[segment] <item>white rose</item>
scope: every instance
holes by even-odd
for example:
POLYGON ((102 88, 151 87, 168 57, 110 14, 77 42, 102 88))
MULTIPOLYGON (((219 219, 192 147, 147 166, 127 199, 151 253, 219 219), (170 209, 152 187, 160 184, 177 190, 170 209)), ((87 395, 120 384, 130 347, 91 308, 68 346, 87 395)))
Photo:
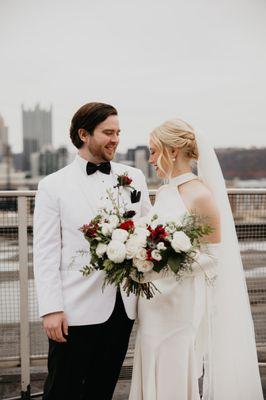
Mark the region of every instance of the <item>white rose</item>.
POLYGON ((157 249, 160 250, 165 250, 166 248, 165 244, 163 242, 159 242, 157 245, 157 249))
POLYGON ((139 258, 134 258, 133 261, 133 263, 139 272, 144 272, 144 273, 149 271, 152 270, 154 264, 151 261, 138 259, 139 258))
POLYGON ((142 260, 146 260, 147 254, 146 250, 144 249, 146 248, 140 248, 136 253, 135 257, 142 260))
POLYGON ((105 236, 110 235, 112 233, 113 229, 114 228, 110 225, 112 224, 104 223, 103 223, 101 227, 102 233, 105 236))
POLYGON ((134 231, 134 234, 140 237, 144 237, 146 238, 150 235, 150 231, 142 227, 136 227, 134 231))
POLYGON ((109 224, 114 228, 116 228, 119 224, 119 217, 118 219, 117 215, 112 214, 111 216, 110 214, 109 220, 109 224))
POLYGON ((132 235, 131 235, 126 243, 126 254, 127 259, 132 259, 136 255, 140 248, 141 247, 142 247, 139 241, 136 236, 132 235))
POLYGON ((188 236, 183 232, 181 231, 177 231, 179 232, 175 232, 173 236, 173 240, 171 241, 171 245, 176 252, 184 251, 185 252, 189 251, 192 245, 190 240, 188 236))
POLYGON ((138 243, 140 247, 145 247, 147 243, 147 240, 145 236, 143 235, 132 235, 136 238, 135 239, 138 243))
POLYGON ((146 229, 140 227, 136 227, 138 228, 135 228, 133 235, 142 247, 145 247, 147 242, 147 237, 149 236, 150 232, 146 229))
POLYGON ((115 229, 112 234, 112 240, 117 240, 122 242, 123 244, 128 238, 129 234, 126 230, 122 229, 115 229))
POLYGON ((103 243, 99 243, 97 246, 96 251, 96 253, 98 257, 102 257, 104 253, 105 253, 107 249, 107 245, 103 243))
POLYGON ((125 260, 126 252, 126 248, 124 244, 120 241, 116 240, 112 240, 108 245, 107 247, 107 251, 106 252, 109 259, 115 263, 120 263, 124 261, 125 260))
POLYGON ((159 250, 153 250, 151 253, 152 258, 157 261, 159 261, 163 258, 162 257, 160 253, 159 250))

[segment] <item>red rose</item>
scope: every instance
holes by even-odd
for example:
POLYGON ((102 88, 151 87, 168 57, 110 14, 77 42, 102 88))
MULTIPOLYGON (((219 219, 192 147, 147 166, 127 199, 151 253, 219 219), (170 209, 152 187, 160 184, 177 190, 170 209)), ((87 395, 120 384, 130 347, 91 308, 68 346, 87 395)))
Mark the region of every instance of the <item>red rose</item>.
POLYGON ((126 175, 123 175, 119 176, 119 184, 122 186, 129 186, 131 184, 132 180, 131 178, 130 178, 126 175))
POLYGON ((120 224, 119 228, 122 229, 123 229, 127 231, 134 229, 134 222, 131 220, 127 220, 120 224))

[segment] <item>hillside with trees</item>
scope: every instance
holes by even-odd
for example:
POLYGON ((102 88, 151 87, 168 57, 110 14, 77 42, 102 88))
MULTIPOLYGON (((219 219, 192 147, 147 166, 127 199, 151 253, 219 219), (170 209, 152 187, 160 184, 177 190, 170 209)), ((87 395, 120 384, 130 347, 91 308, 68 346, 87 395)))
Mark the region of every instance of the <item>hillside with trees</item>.
POLYGON ((237 178, 245 180, 248 179, 255 179, 266 178, 266 148, 252 148, 248 149, 232 148, 220 148, 215 150, 218 158, 221 165, 222 169, 225 179, 232 179, 237 178))

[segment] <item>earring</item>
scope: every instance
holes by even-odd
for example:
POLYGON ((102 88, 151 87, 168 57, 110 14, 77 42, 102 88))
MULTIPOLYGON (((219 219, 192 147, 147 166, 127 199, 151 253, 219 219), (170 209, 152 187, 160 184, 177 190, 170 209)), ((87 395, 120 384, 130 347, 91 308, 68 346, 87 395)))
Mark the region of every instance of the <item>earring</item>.
POLYGON ((172 158, 172 161, 175 162, 176 160, 176 158, 172 158))

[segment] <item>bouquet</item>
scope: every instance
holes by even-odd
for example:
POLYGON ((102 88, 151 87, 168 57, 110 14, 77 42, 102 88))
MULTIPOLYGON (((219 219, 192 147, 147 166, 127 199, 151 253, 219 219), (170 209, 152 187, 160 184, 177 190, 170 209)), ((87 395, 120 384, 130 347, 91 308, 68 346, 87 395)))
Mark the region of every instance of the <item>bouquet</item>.
POLYGON ((181 221, 161 224, 155 214, 149 222, 142 218, 138 221, 134 221, 135 211, 123 209, 110 190, 106 191, 113 205, 113 209, 100 209, 98 214, 88 224, 84 224, 80 229, 85 238, 89 242, 91 257, 90 264, 83 267, 81 271, 84 276, 88 275, 94 270, 101 270, 105 272, 104 286, 110 284, 121 285, 128 295, 132 293, 144 296, 149 299, 155 295, 157 288, 153 282, 141 283, 147 272, 154 271, 158 273, 170 271, 178 278, 184 273, 192 270, 192 265, 197 257, 201 239, 212 231, 211 227, 202 221, 203 219, 195 215, 185 215, 181 221))

